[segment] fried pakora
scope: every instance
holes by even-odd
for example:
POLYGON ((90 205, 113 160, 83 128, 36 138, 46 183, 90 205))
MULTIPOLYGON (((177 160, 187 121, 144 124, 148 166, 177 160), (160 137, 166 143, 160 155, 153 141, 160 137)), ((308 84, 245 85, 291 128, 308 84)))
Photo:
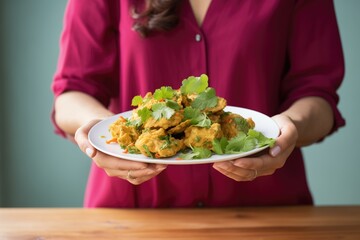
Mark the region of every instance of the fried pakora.
POLYGON ((180 151, 186 148, 204 148, 209 150, 213 150, 213 142, 218 139, 225 138, 230 139, 236 136, 241 132, 247 133, 248 130, 254 128, 255 124, 251 119, 246 119, 238 114, 223 111, 227 104, 226 99, 216 96, 214 89, 208 87, 207 78, 206 74, 199 77, 190 77, 184 80, 181 88, 175 90, 170 87, 163 87, 156 89, 154 93, 149 92, 143 97, 139 96, 135 96, 132 101, 132 105, 136 106, 128 120, 122 117, 110 125, 109 130, 114 138, 121 147, 127 150, 137 151, 146 156, 154 158, 164 158, 174 156, 180 151))

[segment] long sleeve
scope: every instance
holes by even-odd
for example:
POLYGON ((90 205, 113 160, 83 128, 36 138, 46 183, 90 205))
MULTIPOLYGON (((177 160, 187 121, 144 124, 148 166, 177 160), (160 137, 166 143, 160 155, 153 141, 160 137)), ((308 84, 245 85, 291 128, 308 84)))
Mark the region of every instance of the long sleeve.
POLYGON ((104 104, 107 105, 110 97, 116 94, 117 88, 114 87, 118 80, 117 79, 116 65, 117 61, 117 32, 115 28, 111 13, 107 4, 108 1, 98 0, 87 1, 85 0, 71 0, 68 4, 65 15, 64 26, 61 38, 59 60, 53 83, 52 88, 56 96, 67 90, 73 90, 84 91, 94 96, 104 104))
MULTIPOLYGON (((52 89, 55 97, 66 91, 81 91, 93 96, 106 106, 110 104, 110 99, 118 94, 118 67, 118 55, 117 40, 118 32, 116 27, 116 15, 113 11, 117 8, 110 9, 109 1, 99 0, 69 0, 64 17, 64 25, 60 42, 60 51, 57 68, 52 85, 52 89)), ((55 125, 57 133, 63 134, 59 128, 55 125)))
POLYGON ((332 0, 302 0, 297 2, 294 11, 288 47, 288 56, 289 70, 283 80, 282 97, 284 102, 282 109, 289 107, 293 102, 300 98, 308 96, 318 96, 324 98, 331 105, 334 115, 334 122, 333 131, 345 124, 345 120, 342 117, 337 107, 339 100, 337 93, 338 88, 342 82, 344 74, 344 62, 342 48, 333 4, 332 0))

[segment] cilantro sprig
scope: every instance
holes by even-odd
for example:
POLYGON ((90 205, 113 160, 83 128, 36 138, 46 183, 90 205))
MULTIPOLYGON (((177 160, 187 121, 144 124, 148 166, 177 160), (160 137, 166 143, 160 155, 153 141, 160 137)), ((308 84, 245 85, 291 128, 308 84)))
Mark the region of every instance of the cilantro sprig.
POLYGON ((204 113, 202 112, 198 109, 191 107, 186 107, 184 110, 184 119, 186 120, 190 120, 190 123, 195 126, 201 127, 205 127, 209 128, 210 127, 212 123, 208 116, 204 113))
POLYGON ((180 89, 182 94, 194 94, 194 93, 198 94, 204 91, 208 88, 208 76, 204 74, 200 75, 202 76, 197 77, 191 76, 186 79, 182 81, 182 85, 180 89))
POLYGON ((170 119, 171 117, 175 112, 175 110, 167 106, 166 107, 166 103, 157 103, 152 105, 152 116, 157 120, 161 119, 162 118, 170 119))
POLYGON ((267 146, 273 147, 275 143, 275 139, 271 138, 268 138, 261 133, 253 129, 249 129, 248 134, 241 132, 236 136, 228 141, 226 138, 216 139, 213 142, 213 149, 215 153, 220 155, 225 154, 234 154, 241 153, 253 150, 253 149, 262 147, 267 146))
POLYGON ((145 107, 146 108, 139 109, 137 113, 138 113, 138 114, 141 119, 141 123, 143 123, 147 121, 152 115, 152 114, 151 110, 145 107))
POLYGON ((218 99, 216 95, 215 89, 211 88, 207 88, 205 91, 200 93, 194 100, 191 104, 192 107, 201 110, 203 110, 207 108, 211 108, 216 106, 218 102, 218 99))
POLYGON ((154 99, 159 100, 172 99, 175 93, 175 90, 174 90, 170 87, 169 86, 165 87, 164 86, 160 88, 155 90, 154 95, 154 99))
POLYGON ((184 160, 197 159, 202 159, 211 157, 212 153, 212 151, 206 148, 196 147, 191 147, 191 151, 190 151, 183 153, 179 154, 179 158, 184 160))
POLYGON ((133 97, 131 105, 134 106, 138 106, 142 104, 143 102, 143 98, 139 95, 133 97))

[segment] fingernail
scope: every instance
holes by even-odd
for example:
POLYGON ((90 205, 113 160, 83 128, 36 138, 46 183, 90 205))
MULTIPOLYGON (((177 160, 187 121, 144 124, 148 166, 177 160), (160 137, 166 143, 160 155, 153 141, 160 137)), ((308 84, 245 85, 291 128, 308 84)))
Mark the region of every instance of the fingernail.
POLYGON ((92 157, 94 150, 90 148, 86 148, 86 151, 85 149, 86 154, 90 157, 92 157))
POLYGON ((281 149, 279 146, 277 146, 273 147, 270 151, 270 154, 274 157, 278 155, 280 153, 281 149))

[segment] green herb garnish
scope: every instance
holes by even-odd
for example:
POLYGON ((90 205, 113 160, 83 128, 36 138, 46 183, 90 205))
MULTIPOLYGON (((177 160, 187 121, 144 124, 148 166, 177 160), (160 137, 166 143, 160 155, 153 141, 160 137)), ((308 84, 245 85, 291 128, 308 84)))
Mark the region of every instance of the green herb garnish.
POLYGON ((140 118, 141 118, 141 123, 139 124, 141 124, 147 121, 152 115, 152 114, 151 110, 145 107, 143 108, 138 110, 137 113, 140 118))
POLYGON ((180 110, 181 108, 181 106, 176 102, 172 100, 166 100, 166 106, 175 110, 180 110))
POLYGON ((253 149, 263 147, 269 145, 271 148, 275 143, 275 139, 265 137, 262 133, 252 129, 249 129, 247 136, 244 132, 241 132, 235 137, 229 140, 225 139, 227 138, 215 139, 213 142, 213 149, 216 154, 234 154, 241 153, 253 150, 253 149))
POLYGON ((154 158, 154 157, 153 153, 151 153, 147 146, 147 145, 144 144, 143 147, 146 152, 146 153, 149 157, 154 158))
POLYGON ((175 113, 175 110, 167 106, 166 107, 166 103, 156 103, 152 105, 152 116, 157 120, 161 119, 162 118, 170 119, 175 113))
POLYGON ((143 102, 143 98, 139 95, 133 97, 131 105, 134 106, 138 106, 142 104, 143 102))
POLYGON ((216 95, 215 89, 211 88, 207 88, 205 91, 200 93, 194 100, 191 104, 192 107, 201 110, 203 110, 207 108, 211 108, 216 106, 218 101, 218 99, 216 95))
POLYGON ((186 120, 190 120, 191 124, 195 126, 202 127, 207 127, 207 128, 211 126, 211 121, 207 115, 199 110, 192 107, 186 107, 184 110, 184 119, 186 120))
POLYGON ((191 152, 183 153, 182 152, 179 156, 179 158, 186 160, 195 159, 200 159, 209 158, 213 155, 212 154, 211 150, 207 149, 208 148, 195 147, 193 148, 191 148, 191 152))
POLYGON ((161 87, 160 89, 156 89, 153 96, 155 100, 169 99, 173 98, 174 94, 175 91, 172 88, 168 86, 166 87, 161 87))
POLYGON ((208 86, 208 76, 204 74, 203 74, 199 77, 197 77, 191 76, 186 79, 182 81, 182 85, 180 89, 182 94, 191 94, 195 93, 198 94, 206 90, 208 86))

